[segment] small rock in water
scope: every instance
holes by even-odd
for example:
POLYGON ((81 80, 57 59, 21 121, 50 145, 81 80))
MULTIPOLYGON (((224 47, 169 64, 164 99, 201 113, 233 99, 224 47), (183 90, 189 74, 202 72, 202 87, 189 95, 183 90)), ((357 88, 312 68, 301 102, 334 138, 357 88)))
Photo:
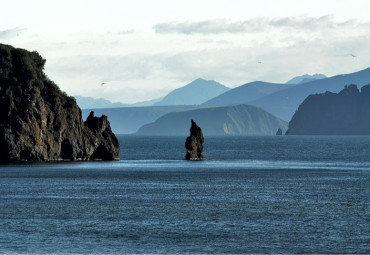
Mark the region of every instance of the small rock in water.
POLYGON ((204 159, 203 150, 204 137, 201 129, 192 119, 191 121, 190 136, 188 136, 185 143, 186 153, 185 159, 188 160, 200 160, 204 159))
POLYGON ((276 133, 276 135, 282 135, 283 133, 281 129, 279 128, 276 133))

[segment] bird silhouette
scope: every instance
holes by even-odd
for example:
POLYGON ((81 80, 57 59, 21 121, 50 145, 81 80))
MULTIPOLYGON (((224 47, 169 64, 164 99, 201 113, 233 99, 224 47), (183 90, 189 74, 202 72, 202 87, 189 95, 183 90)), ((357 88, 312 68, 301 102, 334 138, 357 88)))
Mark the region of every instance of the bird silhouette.
POLYGON ((351 53, 350 56, 355 57, 353 58, 357 57, 357 56, 351 53))
POLYGON ((101 86, 105 85, 107 83, 102 82, 104 83, 101 83, 101 86))

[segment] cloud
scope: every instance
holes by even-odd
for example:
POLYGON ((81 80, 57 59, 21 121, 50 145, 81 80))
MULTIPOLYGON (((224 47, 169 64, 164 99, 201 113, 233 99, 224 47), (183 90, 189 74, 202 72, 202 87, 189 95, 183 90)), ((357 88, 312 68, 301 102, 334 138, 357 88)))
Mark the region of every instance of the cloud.
MULTIPOLYGON (((255 45, 248 45, 241 47, 237 45, 224 48, 197 49, 172 52, 165 52, 154 54, 99 55, 79 55, 52 59, 46 64, 49 77, 76 79, 88 80, 91 87, 99 87, 102 82, 125 84, 138 84, 138 81, 150 81, 159 80, 163 82, 149 82, 145 85, 151 84, 158 89, 171 85, 171 81, 177 81, 183 84, 197 78, 213 79, 230 86, 240 85, 246 82, 256 80, 272 81, 273 82, 284 81, 296 75, 319 72, 329 75, 341 72, 347 72, 369 66, 367 60, 369 56, 367 49, 370 42, 370 35, 364 35, 353 37, 341 37, 334 34, 323 37, 307 37, 288 34, 286 38, 270 38, 265 41, 260 41, 255 45), (352 52, 359 56, 355 64, 348 54, 352 52), (262 64, 257 63, 262 60, 262 64)), ((70 86, 75 87, 77 83, 70 82, 70 86)))
POLYGON ((156 33, 161 34, 172 34, 176 33, 183 34, 209 34, 230 33, 234 33, 255 32, 264 29, 264 25, 266 24, 266 20, 263 18, 258 18, 240 22, 233 22, 229 20, 223 19, 209 20, 198 22, 187 21, 182 23, 174 22, 169 22, 158 24, 153 27, 156 33))
POLYGON ((337 26, 337 22, 336 24, 332 15, 327 15, 318 18, 303 16, 293 16, 289 17, 277 18, 270 20, 268 25, 272 26, 273 27, 277 27, 305 29, 305 30, 310 29, 321 29, 326 27, 333 28, 337 26))
MULTIPOLYGON (((265 33, 257 33, 246 36, 224 34, 210 37, 201 36, 173 37, 150 35, 144 40, 140 37, 132 44, 128 44, 124 37, 112 45, 110 41, 88 40, 84 43, 80 42, 64 46, 56 47, 61 54, 48 59, 46 69, 48 76, 70 94, 87 94, 94 97, 105 97, 113 101, 131 102, 151 99, 164 95, 154 93, 162 88, 169 92, 169 86, 173 88, 182 86, 197 78, 212 79, 232 87, 256 80, 275 82, 284 82, 295 76, 307 73, 323 73, 329 76, 341 73, 347 73, 368 67, 370 56, 368 49, 370 42, 370 27, 355 20, 343 22, 334 22, 334 18, 330 16, 325 16, 318 18, 312 18, 303 16, 270 19, 265 22, 254 20, 254 27, 248 28, 253 31, 268 24, 265 33), (65 54, 69 49, 74 49, 74 54, 65 54), (110 85, 105 87, 100 86, 101 82, 106 82, 110 85), (350 53, 356 54, 357 58, 350 57, 350 53), (271 31, 271 26, 279 29, 271 31), (84 49, 92 49, 95 51, 88 51, 84 49), (325 31, 320 30, 324 25, 325 31), (101 53, 95 50, 102 49, 101 53)), ((136 35, 131 35, 132 39, 136 39, 136 35)))
POLYGON ((117 34, 120 35, 125 35, 134 34, 135 32, 135 30, 133 29, 129 29, 131 30, 126 30, 118 31, 117 34))
POLYGON ((127 35, 131 35, 135 33, 136 31, 133 29, 127 29, 127 30, 111 31, 107 31, 106 34, 109 35, 116 35, 120 36, 127 35))
POLYGON ((55 62, 49 61, 52 66, 49 71, 66 76, 76 77, 81 76, 98 76, 96 84, 100 84, 99 81, 109 81, 128 80, 140 78, 143 79, 150 79, 155 78, 155 75, 161 72, 161 66, 156 57, 152 55, 134 54, 128 55, 80 55, 56 59, 55 62))
POLYGON ((232 21, 225 19, 218 19, 195 22, 191 21, 179 22, 167 22, 158 24, 152 27, 156 33, 161 34, 214 34, 229 33, 236 34, 240 33, 263 32, 271 28, 290 28, 308 31, 313 30, 318 30, 346 27, 356 27, 362 25, 369 25, 367 24, 362 24, 354 20, 350 20, 343 22, 336 22, 333 15, 327 15, 316 18, 317 17, 309 17, 304 15, 302 16, 294 16, 275 18, 262 17, 250 19, 243 21, 232 21))
POLYGON ((0 30, 0 39, 11 39, 19 36, 27 32, 27 30, 26 28, 22 28, 18 27, 16 28, 4 30, 0 30))

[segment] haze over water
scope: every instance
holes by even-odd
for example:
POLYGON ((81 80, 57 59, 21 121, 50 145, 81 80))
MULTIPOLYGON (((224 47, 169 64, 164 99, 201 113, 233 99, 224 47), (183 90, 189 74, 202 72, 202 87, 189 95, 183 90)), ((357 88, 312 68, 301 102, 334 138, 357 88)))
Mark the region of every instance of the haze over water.
POLYGON ((184 161, 184 137, 143 137, 119 136, 122 147, 121 161, 107 162, 7 165, 0 167, 0 254, 87 254, 163 253, 370 253, 370 188, 370 161, 368 155, 370 148, 370 137, 206 137, 204 154, 213 160, 197 162, 184 161))

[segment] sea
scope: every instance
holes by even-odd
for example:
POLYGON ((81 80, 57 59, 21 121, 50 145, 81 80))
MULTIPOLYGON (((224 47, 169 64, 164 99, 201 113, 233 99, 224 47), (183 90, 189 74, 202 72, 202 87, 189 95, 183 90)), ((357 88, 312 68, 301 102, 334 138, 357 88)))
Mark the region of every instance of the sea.
POLYGON ((185 137, 161 137, 120 135, 121 152, 120 161, 73 162, 0 165, 0 254, 249 254, 253 253, 284 254, 344 254, 353 253, 370 254, 370 136, 245 136, 205 137, 204 154, 207 159, 202 161, 185 161, 185 137))

